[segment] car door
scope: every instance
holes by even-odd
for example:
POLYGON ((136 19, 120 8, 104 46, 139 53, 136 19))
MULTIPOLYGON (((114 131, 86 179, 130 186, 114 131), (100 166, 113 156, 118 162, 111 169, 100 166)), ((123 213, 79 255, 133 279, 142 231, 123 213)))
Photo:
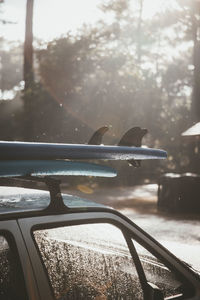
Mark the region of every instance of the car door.
POLYGON ((6 220, 0 222, 0 299, 13 300, 17 299, 24 300, 28 300, 40 299, 37 287, 32 268, 28 253, 17 222, 16 220, 6 220))
POLYGON ((19 223, 27 248, 42 299, 111 299, 149 299, 200 299, 200 283, 199 278, 174 256, 127 218, 111 211, 103 212, 81 212, 57 215, 20 219, 19 223), (140 247, 151 255, 139 253, 140 247))

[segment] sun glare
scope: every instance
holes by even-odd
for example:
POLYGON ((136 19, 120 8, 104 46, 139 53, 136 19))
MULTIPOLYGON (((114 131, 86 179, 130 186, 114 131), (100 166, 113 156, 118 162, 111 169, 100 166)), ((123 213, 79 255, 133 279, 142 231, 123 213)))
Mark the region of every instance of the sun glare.
POLYGON ((156 13, 163 12, 167 10, 171 10, 177 8, 178 6, 178 4, 173 0, 167 0, 169 1, 163 0, 154 0, 148 1, 150 0, 144 0, 143 9, 143 18, 152 18, 156 13))
POLYGON ((98 20, 102 14, 98 8, 98 4, 100 3, 100 0, 83 0, 85 1, 75 0, 71 1, 61 0, 57 1, 53 0, 45 0, 41 1, 35 0, 34 17, 34 32, 35 36, 48 40, 57 37, 70 31, 73 32, 75 31, 83 25, 88 23, 91 24, 98 20))
MULTIPOLYGON (((34 36, 47 41, 53 39, 62 35, 69 31, 74 32, 84 24, 93 24, 98 20, 106 17, 98 7, 105 1, 101 0, 72 0, 74 1, 66 0, 41 0, 43 1, 34 0, 34 20, 33 24, 34 36)), ((11 0, 6 0, 3 7, 4 16, 9 20, 15 21, 15 26, 9 25, 3 27, 3 36, 10 40, 24 39, 25 14, 26 4, 26 0, 18 0, 16 4, 11 0)), ((167 9, 172 9, 177 7, 175 0, 144 0, 142 19, 152 18, 156 13, 164 11, 167 9)), ((131 0, 132 7, 138 6, 139 2, 138 0, 131 0)))

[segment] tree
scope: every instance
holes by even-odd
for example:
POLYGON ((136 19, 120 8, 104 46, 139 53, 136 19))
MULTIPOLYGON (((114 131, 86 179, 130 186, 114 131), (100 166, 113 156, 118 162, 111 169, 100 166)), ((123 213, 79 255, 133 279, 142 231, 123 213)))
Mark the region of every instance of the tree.
POLYGON ((193 51, 193 63, 194 67, 193 80, 193 93, 192 97, 193 107, 193 115, 196 117, 197 121, 200 121, 200 20, 200 2, 195 0, 192 4, 191 11, 192 29, 193 51))
POLYGON ((31 87, 32 83, 34 79, 33 66, 33 29, 32 31, 33 23, 33 8, 34 0, 27 0, 26 11, 26 20, 25 33, 24 52, 24 74, 25 90, 31 87))
POLYGON ((24 53, 24 94, 23 98, 24 102, 24 139, 27 140, 31 140, 34 138, 33 134, 34 120, 35 118, 34 113, 37 113, 33 110, 34 100, 34 83, 33 60, 33 33, 32 29, 33 25, 33 8, 34 0, 27 0, 26 11, 26 23, 25 30, 24 53))
MULTIPOLYGON (((38 51, 37 56, 41 81, 53 99, 62 106, 66 112, 80 119, 83 123, 87 124, 95 129, 103 124, 113 124, 112 136, 108 134, 108 142, 117 142, 124 131, 132 126, 137 125, 148 128, 152 134, 148 141, 149 145, 159 147, 170 148, 173 158, 178 157, 179 138, 189 114, 190 104, 189 93, 192 80, 192 73, 188 66, 191 60, 190 51, 183 51, 177 55, 179 45, 186 42, 186 30, 184 26, 183 10, 167 11, 158 14, 151 20, 142 18, 143 1, 138 1, 136 7, 130 7, 130 1, 118 0, 116 1, 108 1, 101 7, 105 13, 112 12, 113 18, 112 23, 107 23, 103 20, 93 27, 83 27, 77 35, 68 35, 64 38, 58 39, 49 43, 46 48, 38 51), (172 38, 168 33, 169 28, 178 38, 172 38)), ((179 164, 180 157, 173 160, 172 167, 179 164)))
POLYGON ((10 42, 10 43, 6 42, 2 37, 0 40, 0 51, 1 63, 0 88, 2 95, 2 99, 4 99, 4 93, 5 91, 9 91, 14 94, 15 94, 13 90, 15 86, 19 86, 19 85, 22 80, 23 75, 22 74, 22 52, 23 52, 21 44, 17 45, 14 43, 10 42), (9 46, 9 50, 5 49, 4 45, 5 43, 9 46))

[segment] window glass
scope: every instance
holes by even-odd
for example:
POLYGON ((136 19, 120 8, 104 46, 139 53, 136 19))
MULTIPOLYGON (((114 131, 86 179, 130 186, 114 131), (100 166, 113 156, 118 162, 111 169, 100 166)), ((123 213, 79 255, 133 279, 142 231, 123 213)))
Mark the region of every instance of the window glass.
POLYGON ((19 263, 15 248, 10 248, 10 247, 7 240, 4 236, 0 235, 0 299, 3 300, 14 300, 18 299, 23 300, 28 299, 26 294, 22 272, 19 263))
POLYGON ((138 254, 145 273, 148 282, 150 282, 154 284, 162 290, 165 297, 181 294, 181 284, 180 280, 178 280, 176 275, 172 272, 158 259, 147 250, 135 241, 133 241, 134 244, 138 254))
POLYGON ((117 299, 143 299, 143 294, 135 267, 122 233, 119 229, 112 225, 108 224, 89 224, 85 225, 80 225, 41 230, 34 231, 34 236, 39 249, 49 277, 56 299, 117 299))

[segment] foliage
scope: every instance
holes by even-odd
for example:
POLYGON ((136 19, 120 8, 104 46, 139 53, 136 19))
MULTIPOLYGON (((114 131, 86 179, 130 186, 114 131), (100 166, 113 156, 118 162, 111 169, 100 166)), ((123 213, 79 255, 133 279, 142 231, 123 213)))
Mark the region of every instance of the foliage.
POLYGON ((4 38, 0 39, 0 47, 1 67, 1 72, 0 89, 2 93, 7 90, 12 90, 15 86, 19 85, 19 84, 22 79, 22 45, 18 45, 10 43, 9 48, 9 50, 4 47, 5 42, 6 41, 2 39, 4 38))
POLYGON ((191 57, 187 52, 177 59, 175 54, 173 58, 163 56, 157 44, 158 38, 169 45, 169 41, 164 32, 170 24, 163 24, 163 33, 153 21, 142 22, 141 32, 138 32, 138 10, 131 12, 128 3, 117 1, 110 1, 102 7, 105 12, 112 10, 114 16, 112 24, 107 24, 102 21, 93 28, 85 27, 75 37, 69 34, 65 37, 50 42, 45 49, 38 50, 37 55, 41 80, 55 101, 63 105, 65 111, 80 118, 82 122, 95 129, 104 124, 112 125, 111 133, 107 138, 106 142, 113 143, 117 142, 124 131, 132 126, 137 125, 148 128, 151 134, 146 141, 149 146, 168 148, 173 161, 169 161, 169 167, 174 169, 176 165, 180 165, 181 156, 177 158, 177 149, 181 146, 179 141, 181 132, 189 125, 190 94, 192 79, 192 72, 187 68, 191 61, 191 57), (138 60, 138 41, 140 45, 140 60, 138 60), (149 36, 150 29, 152 34, 149 36))
MULTIPOLYGON (((1 94, 0 99, 4 99, 4 93, 7 91, 11 92, 12 96, 16 94, 16 91, 14 94, 14 88, 19 85, 19 84, 22 79, 22 47, 21 43, 15 42, 10 42, 8 41, 0 35, 0 96, 1 94)), ((0 0, 0 24, 2 28, 8 24, 16 24, 9 20, 2 18, 3 8, 5 2, 4 0, 0 0)))
MULTIPOLYGON (((81 143, 87 141, 92 132, 103 125, 112 125, 105 139, 105 143, 114 144, 118 142, 124 132, 131 127, 136 125, 148 128, 150 133, 143 142, 149 146, 166 149, 169 154, 169 162, 158 164, 144 163, 143 175, 152 172, 153 165, 161 172, 167 169, 174 171, 188 171, 190 161, 187 154, 187 147, 183 145, 183 141, 180 135, 190 125, 194 118, 191 112, 192 101, 197 104, 198 91, 192 95, 193 80, 195 63, 199 59, 198 44, 198 13, 191 4, 191 1, 175 0, 177 7, 156 14, 153 19, 143 18, 144 0, 131 1, 127 0, 107 0, 102 3, 101 10, 106 14, 112 14, 112 22, 100 21, 91 27, 85 25, 75 34, 70 34, 42 45, 36 50, 35 81, 24 93, 24 113, 21 122, 27 124, 26 131, 32 132, 31 139, 41 141, 56 141, 81 143)), ((13 65, 8 52, 6 85, 10 88, 19 80, 15 73, 9 76, 11 68, 17 69, 17 65, 13 65)), ((131 182, 135 173, 127 167, 128 178, 131 182)), ((199 81, 200 71, 196 75, 196 87, 199 81)), ((124 168, 120 164, 119 169, 124 168)))

